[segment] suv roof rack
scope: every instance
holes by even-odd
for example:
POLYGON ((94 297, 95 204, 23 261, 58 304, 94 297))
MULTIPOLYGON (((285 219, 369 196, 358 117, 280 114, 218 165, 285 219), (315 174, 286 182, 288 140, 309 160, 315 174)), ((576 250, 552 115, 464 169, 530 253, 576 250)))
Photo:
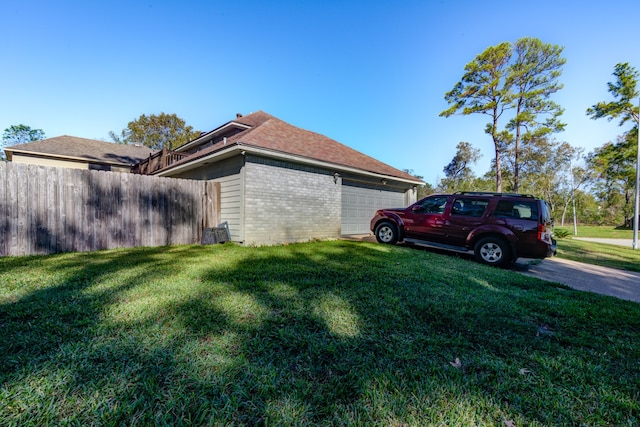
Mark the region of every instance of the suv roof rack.
POLYGON ((482 195, 486 196, 509 197, 516 197, 535 198, 535 196, 529 194, 511 193, 488 192, 474 191, 459 191, 452 194, 457 195, 482 195))

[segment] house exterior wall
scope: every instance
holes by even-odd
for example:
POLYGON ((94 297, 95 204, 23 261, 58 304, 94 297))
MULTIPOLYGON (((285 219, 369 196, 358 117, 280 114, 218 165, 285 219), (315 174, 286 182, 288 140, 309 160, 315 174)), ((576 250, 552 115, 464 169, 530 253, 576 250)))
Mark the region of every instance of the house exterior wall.
POLYGON ((37 156, 26 156, 15 152, 12 156, 11 161, 15 163, 30 164, 53 167, 60 167, 76 169, 88 169, 88 163, 84 162, 63 160, 56 159, 37 156))
POLYGON ((244 194, 244 174, 243 170, 244 160, 240 155, 217 162, 208 166, 170 176, 178 178, 201 180, 212 180, 220 183, 221 204, 220 209, 221 222, 227 222, 229 226, 232 241, 241 242, 245 240, 243 225, 243 216, 244 206, 243 202, 244 194))
POLYGON ((276 160, 251 155, 247 155, 245 174, 245 199, 244 220, 245 244, 273 244, 285 242, 304 241, 312 239, 335 238, 340 236, 341 220, 341 181, 334 182, 332 171, 276 160))
MULTIPOLYGON (((27 164, 31 164, 50 167, 59 167, 84 170, 91 169, 90 164, 91 162, 78 160, 66 160, 34 155, 25 155, 21 153, 13 153, 11 160, 14 163, 27 164)), ((127 166, 112 165, 100 163, 92 163, 93 164, 98 166, 97 169, 102 170, 109 170, 113 172, 131 173, 131 167, 127 166)))
MULTIPOLYGON (((221 183, 221 220, 228 222, 231 234, 231 240, 249 245, 258 244, 267 244, 337 238, 344 234, 357 234, 368 233, 369 216, 357 230, 345 230, 345 217, 351 210, 345 209, 343 178, 333 179, 335 170, 303 165, 288 161, 268 158, 253 154, 237 155, 193 170, 179 173, 172 173, 170 177, 200 180, 211 180, 221 183)), ((380 207, 392 207, 413 203, 416 193, 405 184, 390 182, 383 187, 378 179, 345 174, 344 184, 350 186, 356 185, 365 189, 374 189, 376 194, 382 194, 385 198, 380 207), (395 202, 385 203, 391 196, 395 202)))
POLYGON ((113 172, 130 173, 131 173, 131 167, 123 166, 112 165, 111 167, 111 171, 113 172))

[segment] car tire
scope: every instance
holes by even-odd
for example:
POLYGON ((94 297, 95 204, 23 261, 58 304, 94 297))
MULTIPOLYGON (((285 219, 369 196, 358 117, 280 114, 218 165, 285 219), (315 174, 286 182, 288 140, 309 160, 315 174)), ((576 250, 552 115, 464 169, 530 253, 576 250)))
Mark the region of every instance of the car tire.
POLYGON ((390 222, 386 221, 377 225, 375 229, 375 235, 376 239, 379 243, 390 244, 395 244, 398 240, 398 230, 396 225, 390 222))
POLYGON ((511 249, 507 241, 499 237, 490 236, 481 239, 475 244, 474 251, 475 256, 478 261, 484 264, 496 266, 503 266, 509 264, 512 259, 511 249))

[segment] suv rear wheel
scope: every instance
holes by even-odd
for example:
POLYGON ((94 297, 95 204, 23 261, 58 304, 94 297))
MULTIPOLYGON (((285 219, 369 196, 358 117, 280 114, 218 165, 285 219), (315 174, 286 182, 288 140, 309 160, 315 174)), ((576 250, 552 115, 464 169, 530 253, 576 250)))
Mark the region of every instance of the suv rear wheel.
POLYGON ((474 248, 474 252, 476 259, 480 262, 488 265, 501 266, 508 264, 512 259, 511 249, 508 243, 503 239, 499 237, 490 236, 481 239, 477 242, 474 248))
POLYGON ((375 235, 376 239, 379 243, 394 244, 398 241, 398 234, 397 227, 392 223, 386 221, 377 225, 375 229, 375 235))

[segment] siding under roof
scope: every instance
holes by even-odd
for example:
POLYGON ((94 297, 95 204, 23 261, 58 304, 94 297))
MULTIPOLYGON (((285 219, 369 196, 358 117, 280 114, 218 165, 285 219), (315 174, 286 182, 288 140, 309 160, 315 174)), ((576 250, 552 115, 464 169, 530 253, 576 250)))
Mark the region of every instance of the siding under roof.
POLYGON ((81 159, 90 162, 130 166, 134 165, 148 157, 154 151, 147 147, 113 143, 65 135, 7 147, 4 150, 10 153, 24 153, 43 156, 49 156, 58 158, 81 159))

